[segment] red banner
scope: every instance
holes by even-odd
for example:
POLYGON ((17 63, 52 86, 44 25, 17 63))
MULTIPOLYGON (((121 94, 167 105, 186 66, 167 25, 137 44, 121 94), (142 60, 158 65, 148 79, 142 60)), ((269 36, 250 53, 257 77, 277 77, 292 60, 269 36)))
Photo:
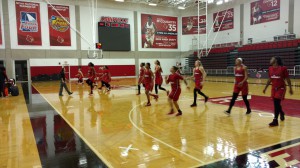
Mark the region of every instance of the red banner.
POLYGON ((18 41, 18 45, 42 45, 41 29, 40 18, 40 4, 31 2, 16 1, 15 3, 16 9, 17 32, 18 41))
POLYGON ((0 16, 0 45, 4 44, 3 43, 2 34, 2 26, 1 22, 2 20, 2 16, 0 16))
POLYGON ((256 24, 258 24, 272 21, 279 20, 280 18, 280 0, 259 0, 251 3, 251 8, 250 23, 251 25, 256 24))
POLYGON ((223 31, 231 29, 235 28, 234 27, 234 9, 232 8, 230 9, 218 12, 213 14, 213 21, 215 21, 214 26, 214 32, 223 31))
POLYGON ((141 14, 141 22, 142 44, 142 48, 163 48, 176 49, 178 48, 177 33, 178 28, 177 23, 177 17, 162 16, 156 15, 145 14, 141 14))
MULTIPOLYGON (((182 34, 185 35, 194 34, 198 34, 198 16, 190 16, 188 17, 182 17, 182 34)), ((206 16, 204 15, 200 16, 199 17, 199 34, 205 34, 206 32, 206 16)))
POLYGON ((49 28, 50 42, 50 46, 71 46, 71 41, 70 24, 69 26, 70 21, 69 6, 55 5, 48 5, 48 14, 49 28))

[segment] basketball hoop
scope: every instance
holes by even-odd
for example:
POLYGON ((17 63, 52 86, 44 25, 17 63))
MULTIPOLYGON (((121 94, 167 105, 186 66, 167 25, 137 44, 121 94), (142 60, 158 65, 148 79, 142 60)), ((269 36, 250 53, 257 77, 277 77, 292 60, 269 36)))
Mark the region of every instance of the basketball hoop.
POLYGON ((87 58, 92 59, 102 59, 103 57, 102 50, 88 50, 87 57, 87 58))

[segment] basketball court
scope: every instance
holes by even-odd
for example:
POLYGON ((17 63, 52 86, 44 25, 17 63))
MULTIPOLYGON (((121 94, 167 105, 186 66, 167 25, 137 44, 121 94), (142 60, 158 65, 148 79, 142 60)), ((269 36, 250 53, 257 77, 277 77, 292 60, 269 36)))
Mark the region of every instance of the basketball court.
POLYGON ((2 0, 0 4, 1 25, 0 30, 0 79, 5 74, 8 78, 5 85, 7 97, 0 97, 0 168, 80 167, 140 167, 217 167, 300 167, 300 23, 298 19, 300 4, 297 0, 286 1, 282 0, 247 0, 243 1, 231 0, 155 0, 149 1, 115 0, 77 0, 73 1, 29 0, 2 0), (285 96, 280 102, 285 115, 284 121, 278 119, 278 126, 269 126, 270 122, 274 119, 275 99, 271 97, 271 86, 263 94, 268 78, 273 79, 269 69, 271 57, 280 57, 284 64, 275 66, 285 67, 291 82, 293 94, 289 94, 288 81, 284 77, 285 96), (176 113, 170 115, 171 108, 169 105, 170 93, 159 89, 157 95, 153 89, 152 93, 160 98, 150 97, 151 107, 145 93, 148 89, 146 82, 141 82, 141 94, 137 95, 139 82, 146 79, 150 68, 155 75, 150 80, 156 84, 156 77, 161 74, 163 81, 161 87, 173 92, 175 81, 167 82, 175 74, 187 80, 187 86, 181 81, 175 86, 182 89, 178 102, 182 115, 176 116, 178 109, 172 108, 176 113), (248 93, 246 97, 250 104, 252 113, 248 114, 243 95, 239 94, 229 116, 224 113, 231 104, 234 88, 237 83, 239 66, 248 77, 248 93), (196 100, 197 106, 191 108, 197 83, 196 70, 202 66, 200 91, 209 97, 208 102, 199 94, 196 100), (58 92, 64 81, 69 91, 58 92), (149 67, 140 68, 141 63, 150 63, 149 67), (79 80, 79 68, 82 73, 82 84, 79 80), (162 71, 158 72, 158 68, 157 60, 162 71), (104 78, 107 72, 109 79, 104 78), (17 88, 19 93, 14 95, 17 88), (238 64, 239 59, 243 65, 238 64))

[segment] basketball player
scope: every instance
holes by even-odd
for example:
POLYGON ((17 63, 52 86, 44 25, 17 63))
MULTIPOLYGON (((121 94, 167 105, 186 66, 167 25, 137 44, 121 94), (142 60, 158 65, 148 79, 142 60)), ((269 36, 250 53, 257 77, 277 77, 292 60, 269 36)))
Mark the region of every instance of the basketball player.
POLYGON ((161 87, 162 83, 163 83, 163 79, 161 73, 163 72, 161 66, 160 67, 160 62, 161 61, 157 60, 154 62, 155 66, 155 93, 158 94, 158 87, 161 91, 162 90, 167 92, 165 88, 161 87))
POLYGON ((148 102, 147 102, 146 106, 151 106, 150 100, 150 96, 153 96, 156 100, 158 99, 158 95, 156 95, 151 93, 153 89, 153 84, 154 84, 153 80, 154 76, 152 70, 151 72, 151 67, 150 63, 146 63, 145 68, 144 78, 141 80, 144 82, 145 86, 145 93, 147 97, 148 102))
POLYGON ((171 83, 171 91, 169 95, 168 94, 168 99, 171 110, 170 111, 168 114, 169 115, 174 114, 174 110, 173 106, 175 106, 175 107, 178 112, 176 115, 177 116, 183 115, 182 114, 182 112, 179 107, 178 102, 177 102, 181 93, 180 80, 184 80, 184 81, 187 87, 188 86, 186 80, 179 74, 175 72, 179 69, 175 66, 173 66, 170 70, 171 74, 169 76, 165 76, 166 85, 167 84, 171 83))
POLYGON ((260 23, 260 22, 262 18, 262 10, 258 3, 259 2, 256 2, 254 7, 252 9, 252 14, 253 24, 255 24, 260 23))
POLYGON ((144 44, 144 48, 151 48, 153 47, 154 39, 155 39, 156 27, 155 23, 152 20, 152 16, 149 15, 148 18, 148 20, 144 27, 145 32, 145 36, 146 40, 144 44))
POLYGON ((108 67, 106 66, 104 66, 103 69, 102 74, 103 74, 101 78, 102 78, 101 83, 102 83, 101 90, 104 85, 107 89, 107 91, 110 91, 111 89, 111 85, 109 84, 111 81, 111 75, 108 67))
POLYGON ((78 74, 76 76, 78 79, 78 84, 83 84, 83 74, 81 70, 81 67, 79 67, 78 70, 78 74))
POLYGON ((287 69, 283 64, 282 59, 279 57, 272 57, 270 61, 271 66, 269 68, 269 79, 263 91, 264 94, 271 82, 272 84, 272 88, 271 95, 273 99, 274 105, 274 114, 275 116, 273 120, 273 121, 268 125, 272 127, 274 126, 278 126, 278 117, 280 113, 280 117, 281 121, 285 121, 285 114, 282 109, 281 102, 283 100, 284 100, 286 89, 286 85, 285 80, 287 81, 289 88, 289 92, 292 96, 293 92, 291 85, 291 82, 287 69))
POLYGON ((3 97, 9 96, 5 94, 5 80, 8 81, 9 81, 7 76, 6 74, 6 70, 5 68, 1 66, 0 69, 0 97, 4 96, 3 97))
POLYGON ((94 85, 96 74, 95 70, 94 65, 91 61, 88 65, 89 68, 88 73, 88 78, 86 82, 90 87, 90 91, 89 95, 92 96, 93 94, 94 85))
POLYGON ((191 107, 193 107, 197 106, 196 99, 197 101, 197 93, 204 97, 206 102, 208 101, 209 97, 204 94, 201 90, 202 90, 205 79, 207 75, 202 64, 200 60, 196 60, 198 61, 195 61, 195 68, 193 70, 193 74, 192 79, 193 77, 195 82, 194 95, 194 101, 191 107))
POLYGON ((189 32, 193 27, 193 23, 194 25, 193 19, 190 17, 189 17, 187 22, 186 25, 186 29, 185 27, 184 32, 189 32))
POLYGON ((138 83, 138 91, 137 95, 140 95, 140 92, 141 86, 139 85, 143 84, 144 85, 142 80, 144 76, 145 68, 145 63, 141 63, 140 66, 139 76, 138 83))
POLYGON ((238 97, 239 93, 242 92, 242 97, 247 109, 246 115, 250 114, 251 112, 251 110, 249 102, 247 98, 248 94, 248 81, 247 83, 248 76, 248 72, 247 65, 246 67, 243 63, 243 59, 241 58, 237 58, 235 62, 236 65, 234 69, 235 75, 235 81, 233 94, 229 107, 227 111, 224 111, 225 114, 230 115, 232 107, 234 106, 235 102, 238 97))
POLYGON ((74 93, 70 91, 69 90, 66 84, 65 72, 65 68, 63 66, 60 72, 60 85, 59 96, 63 96, 62 91, 63 93, 63 88, 67 91, 69 95, 71 95, 74 93))

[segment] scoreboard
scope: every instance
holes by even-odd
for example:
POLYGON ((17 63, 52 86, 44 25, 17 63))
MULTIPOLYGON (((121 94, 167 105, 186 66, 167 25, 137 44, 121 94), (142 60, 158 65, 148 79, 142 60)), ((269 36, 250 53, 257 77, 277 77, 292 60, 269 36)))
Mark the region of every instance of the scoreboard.
POLYGON ((100 44, 101 42, 103 51, 129 51, 131 50, 130 37, 130 24, 123 23, 105 22, 99 22, 98 25, 98 34, 99 42, 100 44))

